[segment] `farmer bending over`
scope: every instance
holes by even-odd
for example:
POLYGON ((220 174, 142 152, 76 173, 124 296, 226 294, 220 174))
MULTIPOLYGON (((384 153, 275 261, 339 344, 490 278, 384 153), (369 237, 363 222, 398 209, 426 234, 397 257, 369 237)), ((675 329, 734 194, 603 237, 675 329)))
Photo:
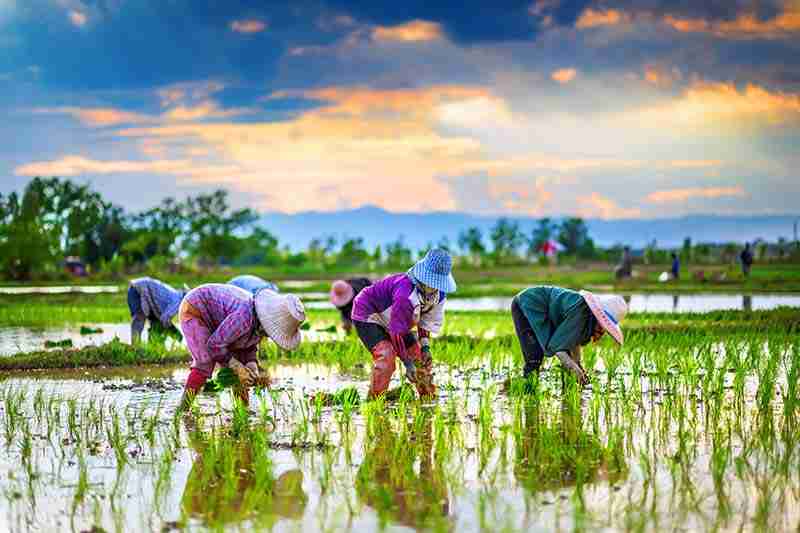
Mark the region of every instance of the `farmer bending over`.
POLYGON ((443 322, 446 294, 456 291, 456 283, 451 273, 452 263, 450 255, 443 250, 433 249, 406 273, 391 275, 362 290, 353 302, 352 319, 358 336, 373 355, 373 366, 369 394, 370 398, 378 397, 387 390, 399 356, 405 365, 407 378, 415 384, 421 397, 435 396, 436 390, 433 380, 429 340, 430 333, 439 333, 443 322), (418 337, 411 331, 415 326, 418 332, 418 337))
POLYGON ((525 361, 524 376, 528 377, 532 372, 538 372, 544 356, 557 356, 563 366, 570 370, 581 384, 588 384, 589 377, 581 365, 581 347, 591 341, 597 342, 607 331, 621 346, 623 342, 623 334, 619 324, 627 312, 627 305, 622 297, 611 295, 596 296, 588 291, 577 292, 559 287, 547 286, 536 286, 524 290, 514 297, 511 306, 512 317, 525 361))
POLYGON ((350 333, 352 326, 352 322, 351 315, 353 307, 353 302, 356 296, 364 289, 372 284, 371 280, 364 278, 352 278, 344 280, 337 280, 332 285, 330 293, 330 302, 337 308, 341 314, 342 322, 343 327, 346 333, 350 333))
POLYGON ((302 340, 299 327, 305 319, 304 306, 295 295, 281 295, 269 290, 261 290, 255 296, 240 288, 223 284, 206 284, 191 290, 186 296, 180 308, 180 322, 192 360, 191 370, 186 383, 180 409, 188 408, 196 395, 210 376, 215 364, 226 365, 237 375, 242 386, 240 397, 247 404, 248 389, 260 375, 257 360, 257 349, 262 338, 269 337, 280 347, 286 350, 294 350, 302 340))
POLYGON ((131 280, 127 296, 130 313, 132 318, 131 327, 131 341, 133 345, 140 342, 146 319, 150 321, 151 331, 157 331, 179 337, 180 333, 172 323, 172 319, 178 312, 179 306, 187 291, 179 291, 164 282, 148 277, 131 280))
POLYGON ((233 278, 226 283, 241 288, 249 292, 254 295, 260 290, 265 288, 279 293, 278 287, 273 283, 265 280, 257 276, 251 275, 241 275, 233 278))

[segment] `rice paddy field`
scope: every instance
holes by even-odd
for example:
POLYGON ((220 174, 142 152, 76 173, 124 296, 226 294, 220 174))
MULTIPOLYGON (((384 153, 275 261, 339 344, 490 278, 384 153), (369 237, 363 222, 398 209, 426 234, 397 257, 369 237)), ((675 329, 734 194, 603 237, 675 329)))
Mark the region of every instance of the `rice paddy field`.
POLYGON ((444 334, 432 342, 438 397, 420 402, 396 371, 391 398, 366 402, 371 358, 355 337, 335 328, 339 316, 329 309, 310 309, 306 342, 289 355, 264 342, 259 358, 273 379, 272 388, 252 390, 249 408, 237 403, 227 387, 201 394, 192 413, 175 416, 190 358, 180 342, 154 340, 135 349, 126 344, 124 294, 0 295, 0 335, 5 339, 15 327, 19 338, 0 351, 0 527, 2 531, 512 531, 592 530, 623 531, 798 531, 800 513, 800 309, 793 307, 705 312, 635 312, 625 321, 626 345, 617 349, 608 338, 584 350, 584 366, 592 369, 591 384, 582 390, 549 359, 537 380, 521 381, 522 358, 506 311, 449 311, 444 334), (55 331, 73 344, 48 348, 19 331, 55 331))

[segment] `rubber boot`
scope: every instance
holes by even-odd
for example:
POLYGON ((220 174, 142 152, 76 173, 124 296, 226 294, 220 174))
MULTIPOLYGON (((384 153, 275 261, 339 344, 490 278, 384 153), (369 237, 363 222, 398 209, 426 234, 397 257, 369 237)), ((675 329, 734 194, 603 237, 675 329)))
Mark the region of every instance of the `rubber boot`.
POLYGON ((396 352, 391 342, 387 340, 383 340, 376 344, 372 350, 373 360, 373 366, 369 391, 368 398, 373 399, 381 395, 388 389, 391 379, 396 367, 396 352))

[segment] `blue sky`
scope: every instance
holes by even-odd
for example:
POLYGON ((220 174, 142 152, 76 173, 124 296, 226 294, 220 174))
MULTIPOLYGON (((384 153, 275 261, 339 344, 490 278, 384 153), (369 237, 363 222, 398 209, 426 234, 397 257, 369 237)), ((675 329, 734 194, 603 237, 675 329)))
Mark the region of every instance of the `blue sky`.
POLYGON ((129 211, 149 207, 165 196, 183 196, 220 187, 230 190, 235 204, 267 211, 334 210, 371 204, 395 211, 451 210, 482 214, 575 215, 604 218, 657 217, 699 213, 740 214, 797 213, 800 181, 800 0, 673 2, 655 0, 585 1, 547 0, 444 3, 363 1, 291 2, 112 0, 0 0, 0 176, 0 194, 20 189, 36 175, 60 175, 91 184, 129 211))

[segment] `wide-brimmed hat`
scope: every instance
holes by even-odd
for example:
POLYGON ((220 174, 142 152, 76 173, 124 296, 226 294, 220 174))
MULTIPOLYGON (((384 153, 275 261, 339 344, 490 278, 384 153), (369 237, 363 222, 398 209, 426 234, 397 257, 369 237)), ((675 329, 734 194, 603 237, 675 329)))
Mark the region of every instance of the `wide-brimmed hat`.
POLYGON ((420 282, 428 286, 439 290, 445 293, 451 293, 456 291, 457 287, 451 272, 452 268, 452 260, 449 253, 441 249, 432 249, 427 253, 423 259, 418 262, 408 271, 408 275, 420 282))
POLYGON ((351 302, 354 296, 354 289, 350 284, 343 280, 337 280, 331 285, 330 300, 333 305, 338 308, 346 305, 351 302))
POLYGON ((583 290, 579 292, 596 318, 605 331, 609 333, 618 344, 622 345, 624 341, 623 333, 619 325, 627 313, 628 309, 627 303, 621 296, 615 295, 595 295, 588 291, 583 290))
POLYGON ((298 346, 301 340, 300 326, 305 320, 304 306, 299 298, 293 294, 282 295, 267 289, 259 291, 254 297, 256 312, 260 323, 268 336, 283 349, 292 350, 298 346))

